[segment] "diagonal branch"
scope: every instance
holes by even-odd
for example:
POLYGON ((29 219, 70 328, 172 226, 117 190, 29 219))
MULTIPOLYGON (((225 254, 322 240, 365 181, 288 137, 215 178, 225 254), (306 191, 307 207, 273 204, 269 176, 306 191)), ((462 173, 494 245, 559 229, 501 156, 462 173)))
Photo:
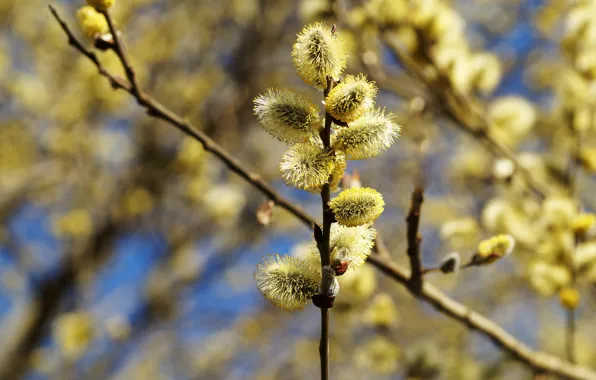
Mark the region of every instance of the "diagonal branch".
MULTIPOLYGON (((96 54, 87 48, 76 38, 67 25, 58 14, 54 7, 50 6, 50 10, 67 35, 69 44, 92 61, 98 69, 100 74, 108 79, 114 89, 123 89, 137 99, 140 105, 146 109, 149 115, 167 122, 189 136, 200 142, 205 150, 212 153, 219 159, 233 172, 237 174, 272 200, 278 205, 293 214, 312 229, 315 220, 297 206, 293 205, 290 201, 279 195, 273 187, 261 178, 261 176, 251 171, 219 145, 189 122, 169 109, 147 94, 142 92, 139 88, 135 90, 128 82, 109 73, 98 59, 96 54), (143 96, 137 97, 137 92, 143 96)), ((118 46, 119 38, 114 41, 118 46)), ((126 61, 125 67, 131 65, 126 61)), ((116 36, 115 29, 112 34, 116 36)))
MULTIPOLYGON (((442 313, 478 331, 489 338, 500 348, 509 353, 519 361, 541 372, 547 372, 572 379, 581 380, 596 380, 596 373, 587 368, 571 364, 551 355, 533 350, 518 340, 492 321, 452 299, 433 286, 425 282, 421 287, 418 297, 422 300, 434 306, 442 313)), ((101 74, 108 79, 115 89, 123 89, 136 98, 140 105, 146 109, 149 115, 162 119, 203 144, 204 149, 212 153, 232 170, 276 203, 287 210, 306 224, 311 231, 315 223, 314 219, 281 195, 258 175, 250 171, 215 142, 188 122, 159 103, 146 93, 141 99, 135 97, 135 92, 130 84, 113 76, 105 70, 94 53, 86 48, 77 40, 64 22, 56 12, 54 8, 50 6, 51 11, 66 33, 70 44, 94 63, 101 74)), ((380 254, 370 256, 368 260, 385 274, 397 282, 403 285, 412 293, 409 273, 390 260, 381 258, 390 256, 379 243, 375 249, 380 254)))

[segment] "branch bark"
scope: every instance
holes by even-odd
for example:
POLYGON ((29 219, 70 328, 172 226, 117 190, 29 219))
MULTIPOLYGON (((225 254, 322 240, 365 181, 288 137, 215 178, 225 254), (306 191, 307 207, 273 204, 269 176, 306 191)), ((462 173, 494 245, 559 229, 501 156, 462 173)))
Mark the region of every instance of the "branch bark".
POLYGON ((411 272, 409 283, 413 292, 417 294, 421 291, 423 281, 422 277, 423 273, 421 262, 421 256, 420 247, 422 240, 422 238, 419 233, 419 229, 421 210, 424 197, 424 191, 422 187, 416 187, 411 195, 411 200, 410 209, 406 218, 407 228, 407 254, 409 259, 411 272))

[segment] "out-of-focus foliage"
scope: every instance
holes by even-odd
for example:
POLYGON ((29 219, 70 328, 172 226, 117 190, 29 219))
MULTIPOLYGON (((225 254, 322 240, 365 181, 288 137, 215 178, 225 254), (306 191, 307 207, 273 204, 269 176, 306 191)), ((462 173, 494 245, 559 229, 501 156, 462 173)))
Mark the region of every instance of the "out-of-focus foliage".
MULTIPOLYGON (((406 263, 404 218, 415 178, 423 171, 427 188, 422 217, 423 265, 433 268, 451 251, 459 252, 464 264, 474 256, 479 242, 499 234, 511 234, 517 244, 506 260, 447 274, 432 272, 426 278, 459 300, 495 320, 529 345, 563 357, 567 310, 574 309, 577 317, 577 358, 580 364, 593 364, 596 263, 595 209, 596 139, 596 6, 594 1, 371 0, 347 2, 343 17, 325 0, 227 0, 211 1, 119 0, 111 8, 145 90, 189 120, 313 215, 320 215, 320 197, 285 187, 278 164, 286 146, 267 135, 253 115, 253 98, 270 87, 293 88, 311 99, 320 99, 320 92, 304 84, 293 67, 292 46, 304 24, 317 21, 335 24, 349 54, 346 73, 368 72, 380 67, 390 78, 378 84, 377 105, 396 115, 403 136, 375 160, 347 162, 346 177, 382 193, 386 209, 375 225, 396 261, 406 263), (546 191, 544 199, 532 191, 514 163, 459 129, 431 100, 423 82, 433 84, 432 91, 451 93, 482 116, 492 138, 514 153, 520 163, 546 191), (394 60, 396 47, 419 68, 422 77, 411 76, 394 60)), ((127 93, 114 91, 87 59, 74 51, 42 1, 0 0, 0 329, 0 367, 47 378, 110 377, 126 379, 220 378, 299 379, 318 375, 318 313, 313 307, 291 315, 262 302, 251 276, 263 253, 283 251, 318 264, 310 251, 311 234, 286 212, 275 207, 269 227, 259 226, 255 214, 265 198, 228 171, 193 140, 144 114, 127 93)), ((331 312, 331 371, 335 378, 505 379, 530 377, 530 372, 458 324, 426 308, 367 264, 338 278, 342 293, 331 312)), ((77 11, 86 1, 55 0, 54 6, 90 47, 92 33, 78 27, 77 11)), ((106 69, 125 77, 114 52, 97 52, 106 69)))

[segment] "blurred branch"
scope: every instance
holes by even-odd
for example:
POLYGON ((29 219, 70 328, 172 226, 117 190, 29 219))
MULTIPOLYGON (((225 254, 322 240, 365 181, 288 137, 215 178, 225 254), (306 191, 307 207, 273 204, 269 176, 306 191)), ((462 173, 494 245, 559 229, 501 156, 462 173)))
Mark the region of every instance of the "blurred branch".
MULTIPOLYGON (((480 332, 491 339, 497 346, 510 353, 517 359, 535 369, 578 380, 596 380, 596 374, 589 369, 571 364, 551 355, 533 350, 512 336, 495 323, 452 299, 430 284, 424 283, 416 295, 422 300, 431 304, 444 314, 480 332)), ((123 89, 135 96, 140 105, 146 109, 149 115, 162 119, 203 144, 205 150, 213 153, 232 170, 279 205, 289 211, 307 225, 311 231, 315 222, 313 218, 279 194, 257 174, 251 172, 215 142, 188 122, 162 105, 139 89, 141 96, 137 97, 130 84, 117 80, 105 70, 93 52, 85 48, 73 35, 52 6, 49 7, 69 38, 69 43, 96 65, 101 75, 107 77, 115 88, 123 89)), ((391 278, 403 285, 413 293, 408 272, 389 260, 379 258, 388 256, 388 252, 380 252, 380 255, 368 257, 370 262, 391 278)), ((481 134, 465 123, 465 130, 490 142, 494 149, 499 150, 500 145, 487 134, 485 129, 481 134)), ((533 184, 531 175, 518 164, 518 170, 523 173, 529 183, 533 184)), ((513 163, 518 163, 515 155, 508 150, 503 150, 506 156, 512 158, 513 163)), ((125 67, 130 66, 125 56, 119 55, 125 67)), ((117 35, 112 23, 112 34, 117 35)), ((384 245, 380 244, 376 248, 377 252, 384 245)), ((543 194, 539 189, 533 187, 536 192, 543 194)), ((134 78, 128 78, 134 84, 134 78)), ((455 120, 460 120, 454 115, 455 120)))
POLYGON ((421 209, 424 197, 424 190, 421 186, 417 186, 411 194, 411 200, 410 209, 406 218, 407 226, 407 253, 410 263, 411 274, 409 282, 410 282, 411 289, 415 294, 419 293, 422 287, 422 276, 423 272, 421 262, 420 246, 422 239, 419 233, 419 229, 421 209))
POLYGON ((81 248, 82 252, 72 252, 66 256, 57 274, 39 283, 33 291, 32 310, 33 315, 27 320, 22 328, 23 333, 16 344, 0 360, 0 379, 19 379, 26 373, 31 355, 47 331, 49 326, 56 314, 67 290, 73 286, 76 280, 77 270, 77 257, 86 256, 98 256, 107 253, 106 246, 111 242, 117 230, 116 225, 109 220, 89 241, 85 246, 81 248))

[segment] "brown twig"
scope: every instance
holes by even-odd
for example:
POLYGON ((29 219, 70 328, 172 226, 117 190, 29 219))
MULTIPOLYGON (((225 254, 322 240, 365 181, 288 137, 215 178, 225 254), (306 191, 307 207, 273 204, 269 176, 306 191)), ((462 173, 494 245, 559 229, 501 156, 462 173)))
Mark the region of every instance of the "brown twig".
MULTIPOLYGON (((480 332, 492 340, 497 346, 510 353, 518 360, 537 370, 579 380, 596 380, 596 374, 586 368, 568 363, 552 355, 534 351, 519 341, 493 322, 452 299, 428 283, 424 283, 418 295, 420 299, 433 305, 444 314, 480 332)), ((279 194, 256 174, 249 171, 221 147, 208 137, 199 131, 179 116, 168 110, 145 93, 145 103, 141 105, 147 109, 149 114, 165 121, 202 143, 205 149, 213 154, 221 160, 232 170, 275 202, 290 212, 306 224, 311 230, 315 224, 315 220, 288 200, 279 194)), ((123 89, 134 96, 131 85, 125 81, 118 79, 105 70, 95 54, 86 48, 79 42, 56 12, 54 8, 50 6, 51 11, 67 35, 70 44, 94 63, 98 69, 100 74, 107 78, 116 89, 123 89)), ((411 291, 409 274, 390 260, 381 258, 390 255, 385 251, 379 252, 379 244, 376 248, 380 255, 370 256, 369 261, 392 279, 403 285, 411 291)))
POLYGON ((410 264, 411 274, 409 284, 415 293, 419 293, 422 287, 422 276, 423 272, 421 262, 421 258, 420 247, 422 239, 419 233, 419 231, 421 208, 424 197, 424 191, 422 187, 417 186, 412 193, 410 207, 406 220, 407 226, 407 253, 410 264))

